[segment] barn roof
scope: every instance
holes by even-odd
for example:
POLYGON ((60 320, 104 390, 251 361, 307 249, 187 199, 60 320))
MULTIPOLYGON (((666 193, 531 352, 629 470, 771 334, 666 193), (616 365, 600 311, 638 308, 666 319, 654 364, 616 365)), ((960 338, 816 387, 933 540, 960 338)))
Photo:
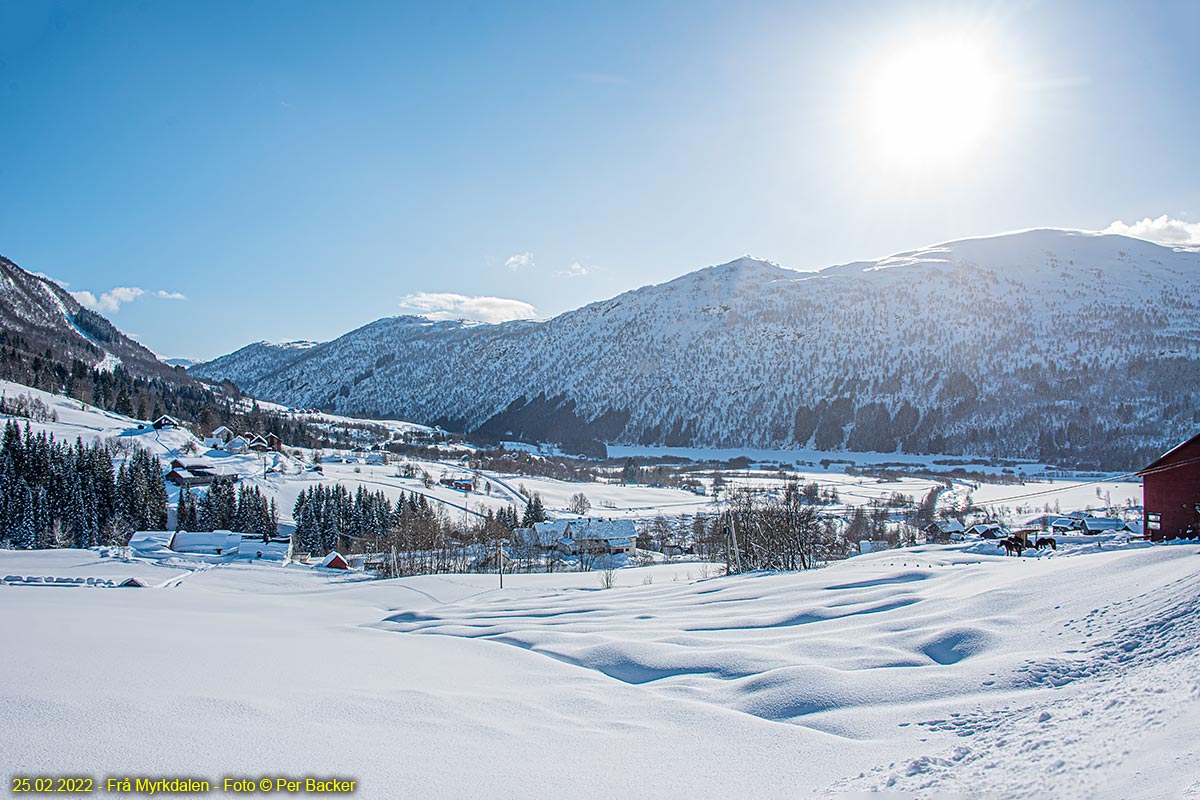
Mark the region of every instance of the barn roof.
POLYGON ((1136 473, 1139 476, 1143 476, 1147 473, 1163 465, 1170 459, 1181 451, 1194 444, 1200 444, 1200 432, 1198 434, 1172 448, 1157 459, 1136 473))
POLYGON ((332 567, 335 563, 341 565, 335 568, 344 568, 348 567, 348 563, 344 557, 336 551, 332 551, 326 556, 322 560, 319 565, 322 567, 332 567))

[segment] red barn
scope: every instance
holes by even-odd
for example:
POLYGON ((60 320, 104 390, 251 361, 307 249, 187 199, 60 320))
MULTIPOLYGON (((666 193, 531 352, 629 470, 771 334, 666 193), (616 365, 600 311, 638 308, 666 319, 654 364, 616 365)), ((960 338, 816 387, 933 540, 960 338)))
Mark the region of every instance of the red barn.
POLYGON ((319 566, 328 568, 344 570, 349 569, 349 565, 345 558, 335 551, 330 553, 320 562, 319 566))
POLYGON ((1143 479, 1144 530, 1147 536, 1155 541, 1177 538, 1193 538, 1200 535, 1200 434, 1172 449, 1138 473, 1143 479))

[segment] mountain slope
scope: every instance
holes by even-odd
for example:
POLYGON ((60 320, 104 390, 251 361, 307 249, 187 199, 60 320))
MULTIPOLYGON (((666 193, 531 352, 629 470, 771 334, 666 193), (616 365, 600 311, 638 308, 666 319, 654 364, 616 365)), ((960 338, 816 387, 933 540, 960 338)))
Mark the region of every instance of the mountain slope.
MULTIPOLYGON (((20 354, 40 356, 45 361, 69 365, 77 359, 89 367, 109 371, 121 364, 133 375, 149 378, 174 376, 174 368, 163 363, 148 349, 122 333, 104 317, 83 307, 64 289, 52 281, 24 270, 8 259, 0 257, 0 340, 20 354)), ((17 380, 22 376, 8 375, 17 380)))
POLYGON ((391 415, 499 436, 529 436, 584 447, 589 439, 626 443, 721 446, 810 446, 826 449, 970 453, 1040 458, 1108 468, 1125 468, 1194 430, 1200 382, 1200 254, 1119 236, 1055 230, 1035 230, 951 243, 815 272, 798 272, 749 258, 700 270, 661 285, 645 287, 541 322, 470 325, 402 317, 380 320, 332 341, 270 362, 269 369, 221 369, 223 358, 195 370, 201 376, 230 378, 254 395, 294 405, 318 405, 344 412, 391 415))
POLYGON ((201 362, 188 366, 189 372, 196 376, 218 381, 228 379, 236 381, 235 376, 244 379, 250 375, 264 377, 293 362, 308 350, 320 344, 316 342, 302 341, 275 343, 260 341, 245 346, 234 352, 208 362, 201 362))

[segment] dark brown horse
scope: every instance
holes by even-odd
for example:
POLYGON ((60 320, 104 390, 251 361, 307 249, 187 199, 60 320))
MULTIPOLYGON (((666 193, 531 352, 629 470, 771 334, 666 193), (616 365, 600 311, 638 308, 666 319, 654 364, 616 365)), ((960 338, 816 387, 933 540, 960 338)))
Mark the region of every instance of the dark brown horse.
POLYGON ((1056 551, 1057 550, 1056 541, 1053 537, 1042 537, 1035 540, 1034 547, 1039 550, 1047 546, 1056 551))
POLYGON ((1004 548, 1007 555, 1021 556, 1023 551, 1027 545, 1023 541, 1014 536, 1010 536, 997 542, 997 546, 1004 548))

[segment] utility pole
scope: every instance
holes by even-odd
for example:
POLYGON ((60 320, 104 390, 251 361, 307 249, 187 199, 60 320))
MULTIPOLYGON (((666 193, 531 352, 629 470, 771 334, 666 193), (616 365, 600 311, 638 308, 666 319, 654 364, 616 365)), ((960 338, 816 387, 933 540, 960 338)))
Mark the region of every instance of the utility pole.
POLYGON ((497 556, 499 579, 499 588, 503 590, 503 560, 502 539, 497 536, 497 556))
POLYGON ((736 573, 740 574, 742 571, 742 567, 740 559, 740 553, 737 541, 736 530, 733 514, 729 514, 729 523, 727 531, 731 541, 734 558, 734 564, 736 573))

